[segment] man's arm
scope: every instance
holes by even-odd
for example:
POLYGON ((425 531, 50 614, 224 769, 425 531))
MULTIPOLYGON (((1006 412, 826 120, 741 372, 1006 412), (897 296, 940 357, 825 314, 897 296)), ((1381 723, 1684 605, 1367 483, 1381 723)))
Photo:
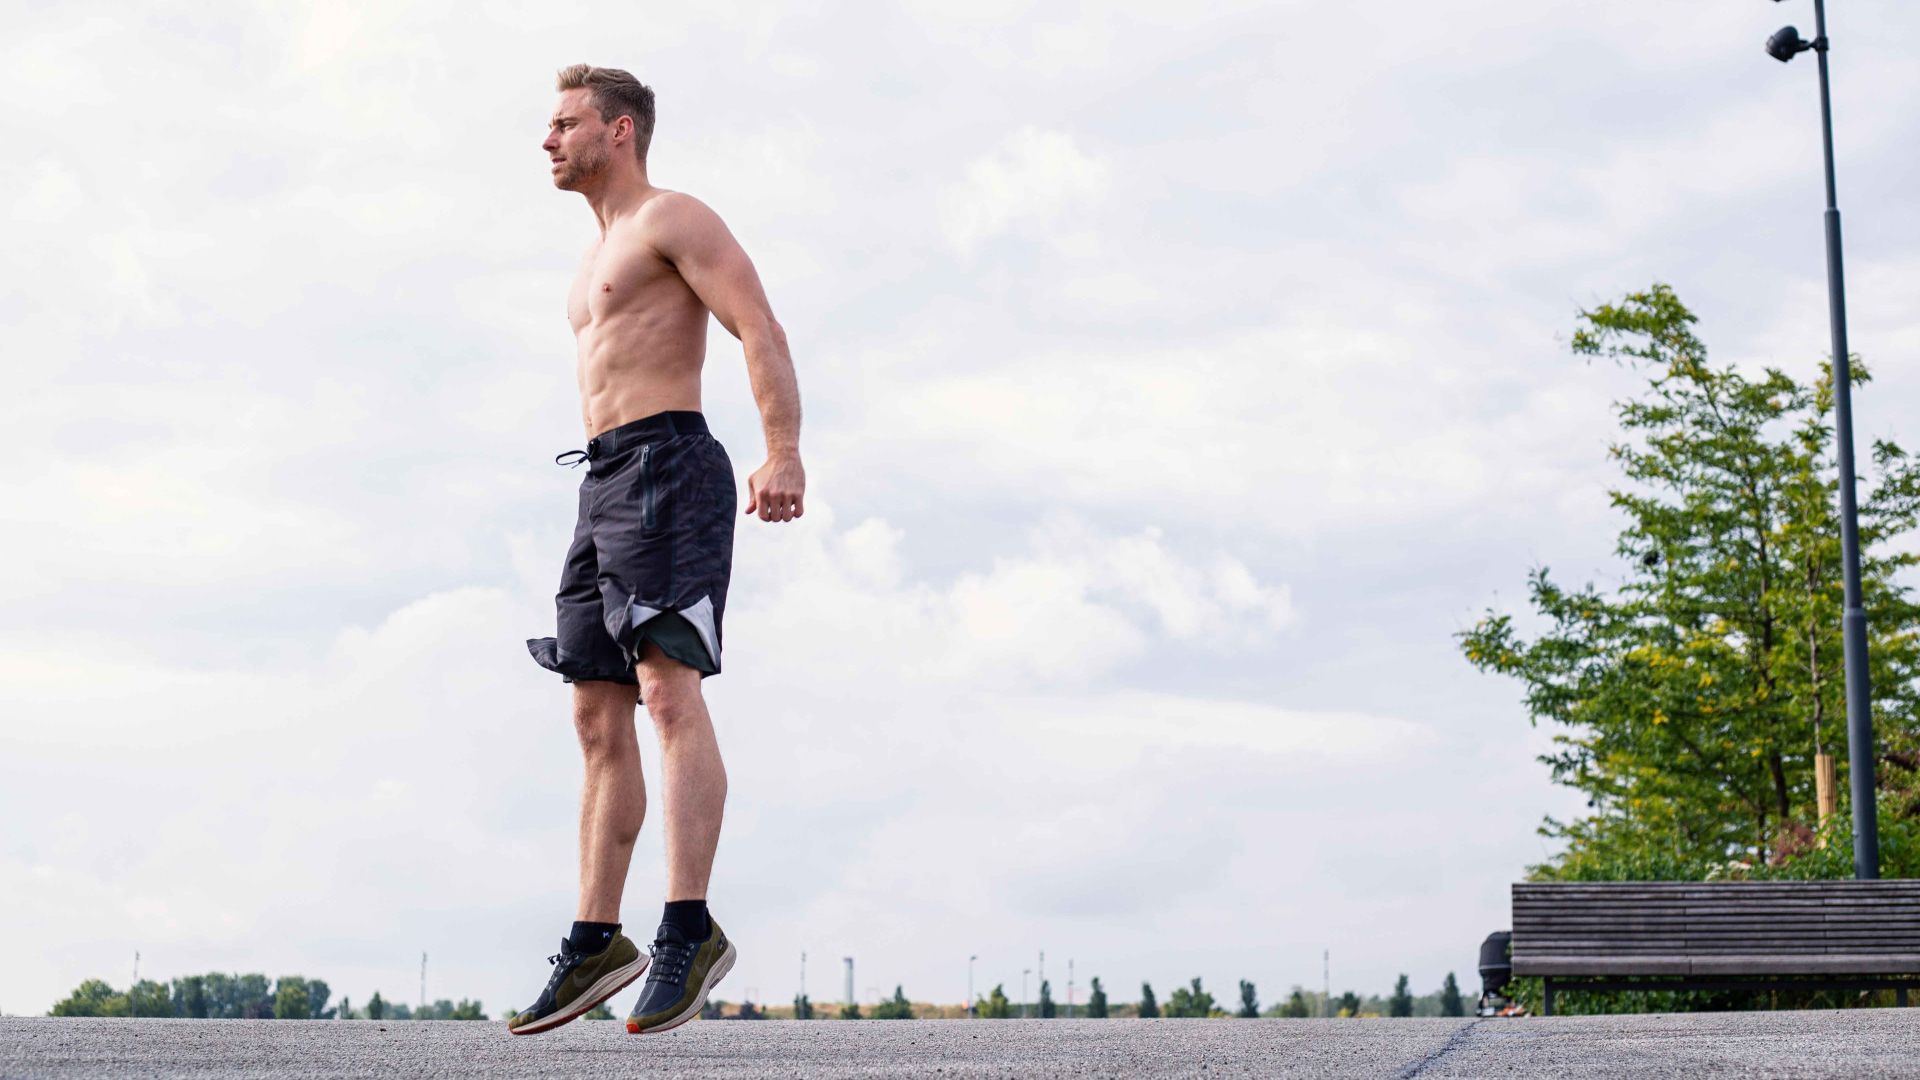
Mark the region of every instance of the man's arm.
POLYGON ((799 457, 800 399, 786 335, 774 316, 752 262, 716 213, 693 197, 672 192, 659 197, 655 248, 671 263, 700 300, 743 345, 752 391, 761 413, 768 455, 767 462, 749 477, 747 513, 768 521, 790 521, 804 512, 804 472, 799 457))

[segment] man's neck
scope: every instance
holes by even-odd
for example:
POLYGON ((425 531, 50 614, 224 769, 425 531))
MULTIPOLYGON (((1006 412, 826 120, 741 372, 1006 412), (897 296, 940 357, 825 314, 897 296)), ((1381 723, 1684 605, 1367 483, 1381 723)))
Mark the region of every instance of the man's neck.
POLYGON ((644 164, 638 164, 628 169, 611 169, 604 183, 593 189, 581 191, 597 218, 603 238, 614 221, 629 215, 648 199, 655 190, 649 182, 644 164))

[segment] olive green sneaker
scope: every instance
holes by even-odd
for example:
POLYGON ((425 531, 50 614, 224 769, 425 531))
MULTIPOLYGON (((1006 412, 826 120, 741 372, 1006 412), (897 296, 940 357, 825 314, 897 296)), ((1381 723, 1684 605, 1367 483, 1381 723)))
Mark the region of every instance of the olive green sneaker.
POLYGON ((648 968, 649 960, 628 937, 617 932, 604 950, 590 954, 577 951, 568 939, 562 938, 561 953, 548 958, 554 966, 549 982, 533 1006, 518 1013, 507 1023, 510 1033, 516 1035, 533 1034, 553 1029, 579 1017, 604 1002, 636 980, 648 968))
POLYGON ((689 942, 677 928, 662 923, 651 947, 651 969, 641 994, 626 1022, 628 1033, 656 1033, 672 1029, 698 1016, 710 992, 730 970, 736 960, 736 948, 714 921, 705 941, 689 942))

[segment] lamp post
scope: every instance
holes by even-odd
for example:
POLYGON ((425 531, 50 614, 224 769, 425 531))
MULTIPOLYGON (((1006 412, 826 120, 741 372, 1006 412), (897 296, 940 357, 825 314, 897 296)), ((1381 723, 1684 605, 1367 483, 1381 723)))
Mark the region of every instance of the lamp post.
POLYGON ((1875 762, 1868 669, 1866 623, 1861 590, 1850 385, 1850 364, 1845 319, 1840 213, 1837 207, 1827 55, 1829 44, 1825 28, 1823 0, 1815 0, 1816 36, 1811 42, 1801 39, 1793 26, 1783 27, 1766 41, 1767 53, 1785 63, 1802 51, 1816 51, 1821 102, 1826 198, 1824 221, 1832 346, 1844 588, 1843 647, 1856 879, 1878 879, 1879 867, 1874 771, 1875 762))
POLYGON ((974 988, 974 964, 977 959, 977 955, 970 955, 969 959, 968 974, 967 1015, 969 1019, 977 1018, 974 988))

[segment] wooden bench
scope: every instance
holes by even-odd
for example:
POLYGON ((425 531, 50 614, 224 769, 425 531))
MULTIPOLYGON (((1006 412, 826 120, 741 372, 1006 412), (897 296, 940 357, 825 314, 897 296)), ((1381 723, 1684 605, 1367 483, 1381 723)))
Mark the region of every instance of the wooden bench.
POLYGON ((1908 988, 1920 987, 1920 880, 1765 882, 1703 882, 1516 883, 1512 888, 1512 974, 1544 979, 1543 1015, 1551 1015, 1556 988, 1564 990, 1817 989, 1895 989, 1898 1004, 1906 1006, 1908 988))

